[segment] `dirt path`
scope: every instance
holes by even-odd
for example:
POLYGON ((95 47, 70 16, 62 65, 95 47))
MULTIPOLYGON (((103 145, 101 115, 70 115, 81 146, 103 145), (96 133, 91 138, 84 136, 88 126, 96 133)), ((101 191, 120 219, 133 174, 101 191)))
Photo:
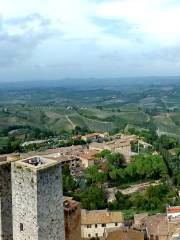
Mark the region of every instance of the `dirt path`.
POLYGON ((155 186, 160 184, 160 181, 158 180, 152 183, 150 182, 147 182, 139 184, 129 185, 131 186, 125 189, 119 189, 115 187, 116 188, 110 188, 106 189, 106 191, 108 195, 108 201, 110 202, 114 200, 115 200, 115 195, 118 191, 125 195, 131 194, 137 192, 141 192, 145 190, 150 186, 155 186))
POLYGON ((66 117, 66 118, 69 123, 70 123, 73 128, 77 127, 76 126, 71 120, 67 114, 66 117))

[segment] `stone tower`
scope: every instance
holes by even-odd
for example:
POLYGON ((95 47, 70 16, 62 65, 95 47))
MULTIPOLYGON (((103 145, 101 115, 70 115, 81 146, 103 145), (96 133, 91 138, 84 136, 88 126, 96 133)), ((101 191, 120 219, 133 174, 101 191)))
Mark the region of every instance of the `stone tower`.
POLYGON ((12 164, 12 181, 13 213, 13 240, 63 240, 65 239, 64 228, 63 199, 62 187, 61 168, 60 164, 56 161, 51 160, 37 156, 19 161, 12 164))
POLYGON ((7 157, 1 157, 0 160, 0 240, 12 240, 12 231, 13 233, 12 226, 12 195, 11 176, 11 164, 12 160, 8 160, 7 157))

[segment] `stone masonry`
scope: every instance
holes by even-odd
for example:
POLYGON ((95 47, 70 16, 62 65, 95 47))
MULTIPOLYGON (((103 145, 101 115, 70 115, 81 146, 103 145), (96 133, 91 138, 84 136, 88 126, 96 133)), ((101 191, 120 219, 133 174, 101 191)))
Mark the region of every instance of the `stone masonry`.
POLYGON ((40 157, 31 157, 33 158, 26 159, 12 163, 12 181, 13 213, 13 240, 65 240, 64 231, 64 223, 63 202, 62 185, 61 168, 60 164, 56 161, 51 160, 40 157))
POLYGON ((8 158, 5 158, 0 160, 0 240, 11 240, 13 239, 12 234, 13 230, 12 229, 12 195, 11 176, 11 162, 13 162, 6 159, 8 158))

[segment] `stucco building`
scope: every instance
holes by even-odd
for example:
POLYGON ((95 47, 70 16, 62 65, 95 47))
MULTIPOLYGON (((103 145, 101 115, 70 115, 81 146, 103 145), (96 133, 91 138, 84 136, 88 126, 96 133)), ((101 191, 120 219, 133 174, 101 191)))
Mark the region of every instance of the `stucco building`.
POLYGON ((131 157, 135 155, 136 154, 131 151, 131 142, 135 141, 134 138, 135 137, 126 136, 128 137, 123 136, 122 138, 115 139, 112 141, 100 143, 96 142, 91 143, 89 146, 90 149, 101 151, 106 149, 111 151, 112 152, 116 152, 121 153, 124 157, 127 163, 130 162, 131 157))
POLYGON ((81 235, 82 239, 90 239, 94 237, 97 238, 97 237, 100 238, 105 237, 105 230, 108 229, 112 229, 122 227, 124 224, 124 220, 122 212, 118 211, 114 211, 102 210, 88 211, 83 209, 81 212, 81 235))
POLYGON ((84 168, 86 168, 94 165, 95 164, 96 154, 100 153, 99 152, 98 150, 87 149, 85 150, 81 153, 79 157, 81 161, 83 169, 84 168))
POLYGON ((174 221, 179 220, 180 222, 180 206, 170 207, 170 206, 166 208, 167 212, 167 217, 169 221, 174 221))

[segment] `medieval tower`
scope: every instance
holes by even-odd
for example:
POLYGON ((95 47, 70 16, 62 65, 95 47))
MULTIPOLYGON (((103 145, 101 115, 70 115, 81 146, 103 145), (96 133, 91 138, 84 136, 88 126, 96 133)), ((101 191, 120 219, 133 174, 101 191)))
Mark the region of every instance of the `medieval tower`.
POLYGON ((64 231, 63 197, 62 188, 61 168, 60 163, 55 161, 40 157, 33 157, 12 163, 12 182, 13 214, 13 240, 22 240, 26 239, 31 240, 65 240, 64 231))
POLYGON ((1 157, 0 160, 0 240, 12 240, 13 238, 12 233, 13 235, 12 224, 12 195, 11 176, 11 162, 14 160, 8 160, 7 157, 1 157))

